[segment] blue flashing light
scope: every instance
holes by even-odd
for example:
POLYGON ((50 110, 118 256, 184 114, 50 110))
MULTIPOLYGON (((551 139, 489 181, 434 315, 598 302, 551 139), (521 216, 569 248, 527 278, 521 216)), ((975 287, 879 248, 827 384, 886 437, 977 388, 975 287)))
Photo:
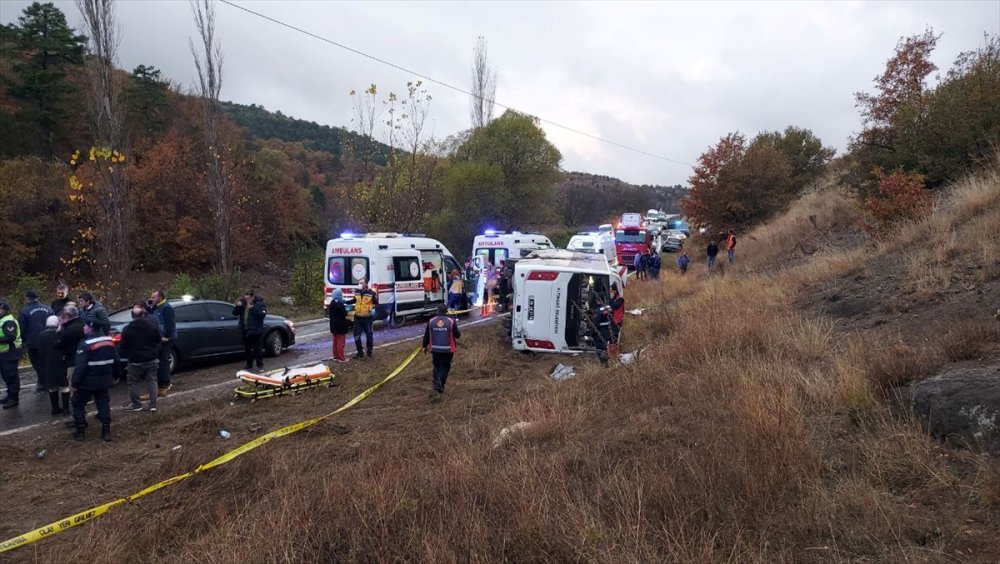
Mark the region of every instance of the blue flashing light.
POLYGON ((484 235, 489 236, 494 236, 496 235, 496 231, 493 229, 487 229, 484 231, 484 235))
POLYGON ((344 239, 352 239, 354 236, 354 234, 350 232, 344 232, 340 234, 340 237, 344 239))

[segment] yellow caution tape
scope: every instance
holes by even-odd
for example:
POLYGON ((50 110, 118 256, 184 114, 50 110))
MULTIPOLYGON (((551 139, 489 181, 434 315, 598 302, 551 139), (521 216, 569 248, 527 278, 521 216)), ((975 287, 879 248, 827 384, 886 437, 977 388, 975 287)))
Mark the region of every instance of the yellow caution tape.
POLYGON ((298 432, 350 408, 366 399, 387 383, 397 376, 416 358, 421 349, 417 348, 384 379, 367 389, 334 411, 322 416, 294 424, 268 433, 252 440, 186 473, 169 478, 145 488, 133 494, 84 511, 2 542, 0 548, 1 553, 32 543, 95 519, 117 505, 134 500, 184 480, 204 471, 224 464, 274 439, 298 432))
POLYGON ((459 315, 471 312, 475 310, 476 309, 481 309, 479 308, 469 308, 471 309, 461 310, 449 310, 447 311, 447 315, 459 315))

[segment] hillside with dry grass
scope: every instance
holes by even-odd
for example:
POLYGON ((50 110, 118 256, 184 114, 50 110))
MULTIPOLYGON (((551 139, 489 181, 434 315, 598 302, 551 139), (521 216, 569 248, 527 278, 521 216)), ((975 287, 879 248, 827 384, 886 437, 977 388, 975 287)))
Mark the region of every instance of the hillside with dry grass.
MULTIPOLYGON (((1000 551, 1000 465, 975 445, 954 446, 930 437, 905 404, 902 387, 956 361, 998 366, 1000 287, 1000 176, 995 169, 958 183, 940 197, 931 216, 878 239, 861 229, 863 212, 832 176, 792 205, 786 214, 741 238, 736 268, 708 277, 697 253, 687 277, 668 272, 660 282, 635 282, 627 289, 628 306, 646 309, 624 325, 624 350, 643 350, 635 362, 606 369, 592 359, 515 354, 494 326, 466 331, 444 402, 428 402, 430 363, 424 359, 362 405, 303 433, 274 442, 227 465, 116 510, 100 520, 15 552, 15 559, 55 561, 424 561, 428 562, 565 561, 999 561, 1000 551), (570 362, 578 376, 558 383, 547 376, 556 362, 570 362), (497 443, 499 430, 522 422, 529 424, 497 443)), ((408 352, 403 346, 365 365, 347 365, 339 389, 261 403, 230 405, 228 398, 205 402, 184 413, 168 413, 151 428, 125 422, 112 445, 88 444, 49 465, 60 468, 40 491, 28 466, 15 462, 31 457, 31 444, 0 443, 0 492, 5 500, 0 534, 9 536, 189 469, 223 450, 214 433, 223 424, 240 438, 330 410, 388 372, 408 352), (184 441, 180 451, 154 447, 184 441)))

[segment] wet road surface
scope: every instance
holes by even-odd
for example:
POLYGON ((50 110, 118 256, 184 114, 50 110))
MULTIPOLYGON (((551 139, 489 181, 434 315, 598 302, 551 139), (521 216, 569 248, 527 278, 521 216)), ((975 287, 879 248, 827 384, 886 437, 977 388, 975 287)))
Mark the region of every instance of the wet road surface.
MULTIPOLYGON (((242 354, 185 366, 172 376, 173 388, 167 397, 158 399, 158 408, 162 411, 178 405, 230 393, 239 385, 234 374, 243 367, 242 354)), ((51 409, 48 393, 37 393, 34 372, 29 368, 21 371, 20 407, 0 411, 0 437, 9 436, 19 433, 48 426, 63 432, 62 424, 68 417, 50 415, 51 409)), ((331 357, 332 342, 327 319, 319 319, 296 323, 296 343, 277 358, 265 358, 265 370, 325 360, 331 357)), ((376 348, 422 338, 425 322, 414 321, 396 329, 377 322, 374 337, 376 348)), ((129 402, 128 387, 123 381, 112 389, 111 398, 112 413, 121 411, 121 406, 129 402)), ((477 310, 459 319, 460 326, 486 323, 498 319, 495 314, 482 319, 477 310)), ((345 352, 350 357, 355 351, 353 336, 349 333, 345 352)), ((88 414, 95 410, 92 403, 88 408, 88 414)))

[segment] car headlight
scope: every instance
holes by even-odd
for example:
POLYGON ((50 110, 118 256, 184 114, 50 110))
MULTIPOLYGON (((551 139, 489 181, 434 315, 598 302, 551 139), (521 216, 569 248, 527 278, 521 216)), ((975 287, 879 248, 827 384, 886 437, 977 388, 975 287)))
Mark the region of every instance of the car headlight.
POLYGON ((295 332, 295 326, 293 321, 291 320, 287 319, 283 321, 288 327, 290 331, 294 334, 295 332))

